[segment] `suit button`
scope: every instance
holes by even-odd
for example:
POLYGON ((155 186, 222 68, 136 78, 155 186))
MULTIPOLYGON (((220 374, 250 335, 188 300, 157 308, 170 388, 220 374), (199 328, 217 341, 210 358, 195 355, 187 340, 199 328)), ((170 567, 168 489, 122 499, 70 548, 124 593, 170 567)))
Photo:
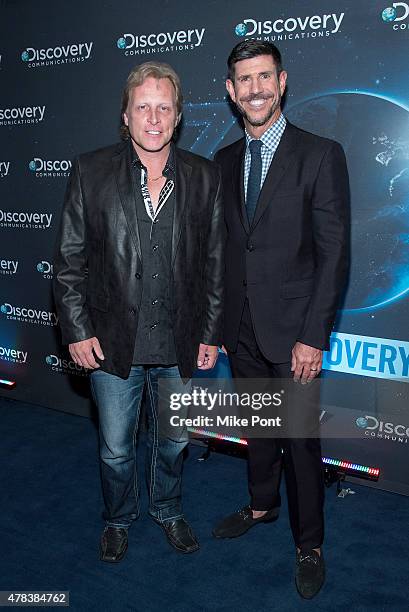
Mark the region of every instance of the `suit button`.
POLYGON ((254 246, 252 244, 248 244, 247 247, 247 251, 252 252, 254 250, 254 246))
POLYGON ((129 312, 134 315, 136 314, 136 309, 132 307, 129 309, 129 312))
POLYGON ((138 271, 135 275, 135 276, 137 279, 141 279, 141 275, 138 271))
POLYGON ((159 275, 158 273, 154 273, 153 275, 152 273, 152 279, 156 279, 159 275))
POLYGON ((243 286, 247 286, 247 281, 245 280, 243 280, 243 286))

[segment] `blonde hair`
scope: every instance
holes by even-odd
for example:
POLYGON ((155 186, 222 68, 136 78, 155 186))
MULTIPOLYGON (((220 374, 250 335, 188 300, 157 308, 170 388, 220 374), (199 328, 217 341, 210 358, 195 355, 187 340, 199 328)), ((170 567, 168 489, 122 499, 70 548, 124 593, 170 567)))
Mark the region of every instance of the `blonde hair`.
POLYGON ((145 80, 149 77, 157 79, 169 79, 173 86, 175 91, 177 115, 181 115, 183 102, 180 78, 172 67, 166 63, 150 61, 136 66, 133 68, 128 76, 122 95, 121 116, 120 134, 123 141, 130 137, 128 126, 125 125, 123 116, 128 107, 131 90, 135 87, 142 85, 145 80))

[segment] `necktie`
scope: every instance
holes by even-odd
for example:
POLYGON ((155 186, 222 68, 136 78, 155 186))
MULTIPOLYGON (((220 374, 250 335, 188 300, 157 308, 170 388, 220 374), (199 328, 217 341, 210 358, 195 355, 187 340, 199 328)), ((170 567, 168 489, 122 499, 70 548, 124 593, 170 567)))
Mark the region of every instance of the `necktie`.
POLYGON ((261 154, 262 140, 252 140, 249 144, 251 158, 250 169, 248 178, 246 202, 246 206, 249 223, 251 225, 253 220, 260 191, 260 187, 262 171, 262 161, 261 154))

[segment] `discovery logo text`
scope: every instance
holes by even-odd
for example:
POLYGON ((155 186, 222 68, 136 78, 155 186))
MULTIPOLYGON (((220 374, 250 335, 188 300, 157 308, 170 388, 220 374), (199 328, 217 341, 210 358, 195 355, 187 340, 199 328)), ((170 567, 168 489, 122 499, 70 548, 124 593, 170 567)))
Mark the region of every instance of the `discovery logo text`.
POLYGON ((21 53, 21 60, 26 63, 29 68, 59 65, 63 64, 81 62, 90 59, 93 42, 80 43, 61 45, 53 47, 43 48, 39 49, 28 47, 21 53))

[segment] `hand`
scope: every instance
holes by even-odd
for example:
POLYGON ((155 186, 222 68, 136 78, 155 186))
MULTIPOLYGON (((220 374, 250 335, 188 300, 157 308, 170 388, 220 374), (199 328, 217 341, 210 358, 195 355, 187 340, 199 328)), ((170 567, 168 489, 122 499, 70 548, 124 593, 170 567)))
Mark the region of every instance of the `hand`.
POLYGON ((199 348, 197 360, 197 365, 199 369, 204 370, 208 370, 213 368, 217 360, 218 356, 218 347, 216 346, 200 343, 199 348))
POLYGON ((322 368, 322 359, 323 351, 319 349, 304 344, 297 341, 292 350, 292 365, 291 369, 294 373, 294 381, 298 383, 301 379, 301 384, 305 384, 311 382, 320 372, 322 368))
POLYGON ((95 369, 101 366, 96 362, 93 353, 93 349, 99 359, 104 360, 104 356, 99 342, 96 336, 82 341, 69 344, 69 351, 73 360, 76 364, 89 369, 95 369))
POLYGON ((227 350, 224 344, 223 346, 222 344, 221 349, 221 350, 224 354, 225 355, 227 356, 228 355, 227 350))

